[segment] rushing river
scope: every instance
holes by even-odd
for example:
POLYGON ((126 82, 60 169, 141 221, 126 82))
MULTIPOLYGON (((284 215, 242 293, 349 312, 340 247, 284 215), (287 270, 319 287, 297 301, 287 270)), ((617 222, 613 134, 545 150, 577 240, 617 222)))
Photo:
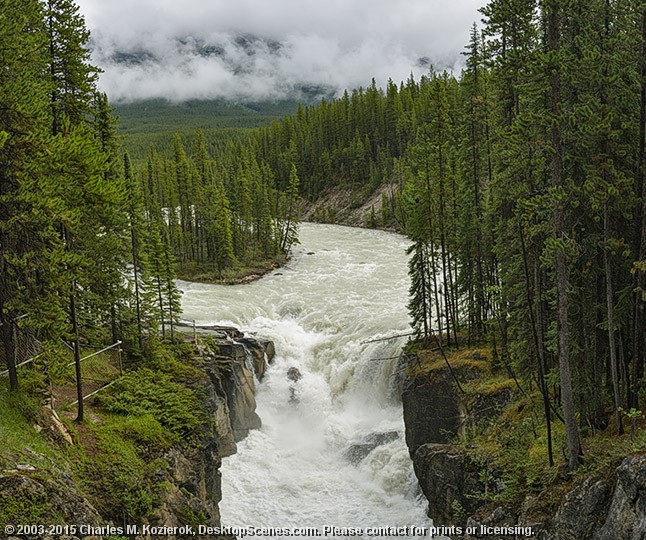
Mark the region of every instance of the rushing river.
POLYGON ((329 225, 302 224, 300 241, 289 264, 256 282, 239 286, 220 286, 182 282, 184 318, 202 323, 234 324, 246 332, 274 340, 278 356, 257 391, 258 413, 264 425, 238 444, 238 454, 222 460, 222 525, 240 527, 319 527, 377 527, 430 526, 418 489, 404 440, 401 404, 393 397, 392 376, 402 339, 368 343, 364 341, 410 331, 406 306, 409 283, 405 250, 408 243, 404 237, 384 232, 329 225), (396 439, 375 448, 360 463, 350 463, 345 454, 351 444, 360 442, 371 434, 395 431, 400 435, 396 439), (303 378, 294 385, 286 376, 289 367, 298 367, 303 378), (290 399, 292 386, 296 386, 296 400, 290 399))

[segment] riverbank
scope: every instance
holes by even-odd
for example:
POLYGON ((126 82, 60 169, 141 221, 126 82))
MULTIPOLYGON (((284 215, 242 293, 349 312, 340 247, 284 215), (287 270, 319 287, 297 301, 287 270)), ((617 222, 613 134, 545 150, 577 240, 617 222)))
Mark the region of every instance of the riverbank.
MULTIPOLYGON (((261 377, 273 355, 273 344, 244 336, 235 329, 226 328, 218 332, 213 330, 197 343, 157 344, 152 353, 108 387, 86 401, 86 420, 79 424, 73 422, 74 410, 54 408, 28 389, 13 394, 4 388, 0 391, 0 421, 4 445, 0 453, 0 525, 7 526, 47 524, 52 529, 5 529, 6 538, 13 540, 55 538, 98 540, 112 540, 162 538, 188 538, 201 526, 215 528, 220 526, 221 458, 235 453, 237 443, 261 423, 255 412, 254 377, 247 365, 247 351, 252 356, 256 379, 261 377), (154 531, 174 531, 156 535, 154 531)), ((226 536, 209 537, 224 540, 226 536)))
POLYGON ((397 221, 396 208, 397 204, 396 200, 399 187, 396 183, 387 183, 374 188, 364 186, 354 187, 332 187, 312 202, 303 204, 304 208, 302 219, 309 222, 336 224, 402 233, 403 225, 397 221))
POLYGON ((564 457, 566 445, 563 424, 554 416, 550 429, 555 465, 550 465, 548 457, 548 437, 541 396, 534 381, 513 378, 488 347, 447 351, 446 362, 438 351, 428 351, 409 344, 399 366, 405 371, 402 396, 407 443, 420 485, 429 503, 428 513, 436 523, 469 527, 530 527, 536 537, 548 539, 589 538, 614 540, 640 538, 646 531, 646 424, 643 419, 636 420, 634 437, 629 432, 619 437, 611 427, 604 430, 584 430, 583 446, 584 464, 573 474, 568 474, 564 457))
POLYGON ((178 263, 176 267, 177 278, 186 281, 223 285, 234 285, 248 283, 255 281, 261 278, 265 275, 283 266, 290 260, 288 256, 279 256, 260 260, 249 263, 237 263, 220 271, 215 264, 209 263, 178 263))

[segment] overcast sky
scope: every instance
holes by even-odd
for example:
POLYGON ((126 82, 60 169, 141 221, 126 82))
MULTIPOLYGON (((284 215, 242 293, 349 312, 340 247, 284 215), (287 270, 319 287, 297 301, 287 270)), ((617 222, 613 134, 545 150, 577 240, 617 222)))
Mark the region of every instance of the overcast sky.
POLYGON ((92 35, 95 63, 104 70, 99 85, 113 101, 128 101, 145 98, 164 97, 173 100, 223 97, 241 101, 284 98, 303 86, 325 87, 336 92, 369 85, 373 76, 381 87, 390 78, 399 83, 413 73, 417 77, 428 70, 428 62, 441 69, 459 66, 471 24, 480 20, 478 8, 485 4, 484 0, 277 0, 77 0, 92 35), (246 36, 245 44, 240 41, 240 36, 246 36))

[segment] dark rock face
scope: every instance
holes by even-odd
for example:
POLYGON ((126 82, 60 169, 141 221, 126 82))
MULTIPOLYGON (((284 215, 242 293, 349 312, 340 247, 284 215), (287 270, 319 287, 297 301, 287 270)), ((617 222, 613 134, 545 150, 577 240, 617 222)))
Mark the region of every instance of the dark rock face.
POLYGON ((611 488, 604 481, 595 481, 590 477, 581 484, 568 493, 553 519, 550 529, 550 533, 543 533, 545 538, 552 538, 562 540, 577 540, 591 537, 592 530, 600 524, 606 511, 610 500, 611 488))
POLYGON ((217 339, 228 339, 226 338, 234 339, 243 338, 244 333, 235 327, 216 325, 196 325, 194 328, 202 335, 209 335, 217 339))
POLYGON ((291 366, 287 371, 287 379, 295 384, 290 384, 290 402, 295 403, 300 403, 300 394, 302 390, 297 383, 302 379, 302 374, 298 368, 291 366))
MULTIPOLYGON (((610 478, 599 479, 589 478, 568 492, 553 518, 536 537, 543 540, 646 540, 646 456, 627 456, 610 478)), ((522 512, 518 522, 526 517, 522 512)))
MULTIPOLYGON (((429 503, 428 515, 440 525, 531 527, 535 538, 543 540, 646 540, 646 456, 628 456, 609 478, 588 478, 565 494, 561 502, 548 505, 541 501, 541 496, 528 495, 523 503, 516 506, 497 506, 491 503, 485 506, 478 494, 497 489, 496 478, 489 475, 485 487, 481 469, 462 449, 447 443, 465 429, 476 426, 484 420, 496 418, 513 397, 513 388, 507 387, 465 401, 455 388, 448 372, 440 369, 428 375, 404 378, 401 384, 404 419, 406 428, 406 439, 420 486, 429 503)), ((456 373, 461 382, 475 376, 469 370, 456 373)))
MULTIPOLYGON (((266 359, 266 347, 264 343, 252 338, 243 338, 238 341, 243 344, 246 348, 251 357, 254 371, 259 382, 262 381, 268 363, 266 359)), ((271 343, 270 341, 265 343, 271 343)))
MULTIPOLYGON (((104 523, 96 509, 77 490, 72 480, 65 473, 61 472, 56 478, 36 479, 18 472, 0 475, 0 501, 24 501, 25 506, 36 508, 47 509, 47 513, 40 516, 39 522, 47 523, 51 516, 56 515, 63 519, 66 524, 85 524, 97 527, 104 523)), ((98 536, 81 536, 88 540, 98 540, 98 536)), ((11 510, 3 508, 3 514, 11 517, 11 510)), ((80 538, 75 535, 69 538, 80 538)))
POLYGON ((449 379, 448 373, 443 373, 433 380, 426 377, 418 377, 405 381, 402 394, 402 399, 406 441, 412 458, 420 446, 429 443, 447 444, 458 433, 461 420, 459 399, 449 379))
POLYGON ((413 458, 414 469, 421 488, 429 503, 428 514, 437 524, 463 525, 468 515, 474 512, 481 503, 476 498, 483 493, 485 487, 480 478, 480 468, 468 456, 451 445, 429 443, 423 445, 418 448, 413 458))
POLYGON ((302 380, 302 375, 299 369, 295 367, 290 367, 287 372, 287 377, 290 381, 294 382, 298 382, 301 378, 302 380))
POLYGON ((275 357, 276 352, 275 347, 273 341, 265 340, 261 340, 260 342, 264 348, 266 357, 267 363, 271 365, 275 357))
POLYGON ((617 470, 617 485, 603 526, 596 530, 592 540, 642 540, 646 539, 646 456, 630 456, 625 459, 617 470))
POLYGON ((166 454, 165 458, 168 463, 168 469, 165 473, 165 479, 169 488, 162 502, 157 508, 149 519, 149 523, 154 526, 181 527, 186 513, 191 512, 195 515, 201 515, 207 523, 216 526, 220 524, 220 515, 218 505, 221 499, 221 476, 219 470, 221 460, 218 451, 217 441, 213 439, 204 439, 196 443, 174 447, 166 454))
POLYGON ((588 478, 566 493, 562 501, 552 515, 536 515, 535 510, 539 502, 540 496, 527 496, 523 504, 517 507, 503 506, 478 509, 467 521, 467 526, 479 528, 480 525, 495 526, 515 526, 531 527, 534 537, 540 540, 646 540, 646 456, 627 456, 610 478, 588 478))
MULTIPOLYGON (((217 398, 223 402, 215 415, 223 420, 217 427, 226 442, 232 437, 234 442, 238 442, 245 438, 251 429, 257 429, 261 427, 261 420, 255 411, 256 407, 255 394, 255 381, 254 376, 260 380, 266 371, 267 364, 266 359, 270 351, 272 358, 275 353, 273 343, 269 341, 261 342, 251 338, 239 338, 239 341, 232 341, 216 342, 217 351, 204 349, 202 353, 206 360, 205 368, 214 385, 217 398), (228 417, 228 422, 224 420, 226 409, 228 417)), ((225 456, 234 453, 229 450, 225 450, 225 456)))
POLYGON ((466 406, 456 386, 454 376, 463 383, 480 377, 481 371, 476 368, 464 367, 453 370, 453 376, 447 368, 437 369, 430 374, 404 378, 401 396, 405 426, 406 442, 412 459, 419 446, 428 443, 445 444, 451 442, 466 426, 476 422, 476 415, 472 410, 482 409, 493 410, 492 404, 497 398, 486 398, 492 402, 479 399, 477 403, 466 406))
POLYGON ((365 458, 376 448, 389 443, 395 440, 399 437, 399 433, 396 431, 389 431, 391 432, 372 433, 359 442, 351 445, 344 453, 346 459, 352 463, 357 464, 365 458))

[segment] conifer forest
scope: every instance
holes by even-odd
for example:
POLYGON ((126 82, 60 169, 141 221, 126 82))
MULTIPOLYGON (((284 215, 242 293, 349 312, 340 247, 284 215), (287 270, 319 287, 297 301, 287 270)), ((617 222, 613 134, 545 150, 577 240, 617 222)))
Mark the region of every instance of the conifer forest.
MULTIPOLYGON (((27 331, 40 342, 52 373, 74 358, 79 371, 82 346, 120 342, 131 366, 174 338, 182 309, 177 279, 206 273, 213 282, 247 266, 285 264, 297 243, 301 212, 335 191, 350 193, 360 204, 381 190, 380 205, 371 208, 370 226, 407 234, 410 283, 408 305, 414 337, 422 346, 441 342, 447 349, 490 343, 498 366, 513 379, 528 381, 538 389, 549 442, 547 458, 574 471, 587 459, 583 440, 590 431, 608 430, 618 436, 635 429, 646 402, 646 15, 645 0, 491 0, 481 11, 482 21, 472 27, 459 72, 431 70, 421 77, 346 90, 336 97, 299 105, 296 113, 233 135, 217 129, 178 133, 143 149, 118 134, 118 119, 106 95, 96 88, 100 70, 90 59, 89 32, 73 0, 0 0, 0 330, 10 389, 18 392, 22 385, 18 333, 27 331), (561 455, 552 446, 552 426, 564 425, 568 453, 561 455)), ((314 221, 335 222, 334 208, 314 213, 314 221)))

